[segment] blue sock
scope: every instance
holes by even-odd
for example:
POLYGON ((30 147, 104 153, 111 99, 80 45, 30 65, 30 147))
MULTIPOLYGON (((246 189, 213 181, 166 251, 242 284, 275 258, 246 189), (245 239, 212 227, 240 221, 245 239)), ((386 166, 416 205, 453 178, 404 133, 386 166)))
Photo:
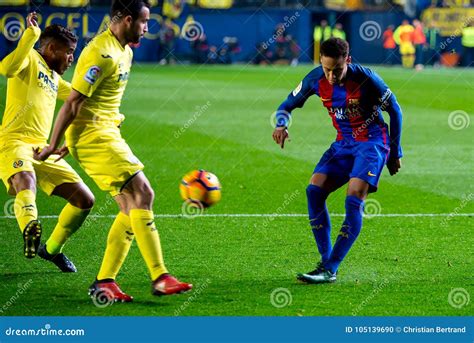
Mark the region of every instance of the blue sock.
POLYGON ((329 215, 326 205, 326 200, 329 194, 328 192, 317 186, 313 185, 309 185, 306 190, 308 203, 308 211, 311 228, 320 254, 322 258, 322 263, 326 262, 331 254, 331 250, 332 248, 330 235, 331 227, 329 215))
POLYGON ((336 241, 329 259, 325 264, 325 267, 329 270, 334 273, 337 271, 340 264, 347 254, 360 233, 362 225, 362 212, 364 201, 354 196, 347 196, 345 204, 346 212, 346 217, 336 241))

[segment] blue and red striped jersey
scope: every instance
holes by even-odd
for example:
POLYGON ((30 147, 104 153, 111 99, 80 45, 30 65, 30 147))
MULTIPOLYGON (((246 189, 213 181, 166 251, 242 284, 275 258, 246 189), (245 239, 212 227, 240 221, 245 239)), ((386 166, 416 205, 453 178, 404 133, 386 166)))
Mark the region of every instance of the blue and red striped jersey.
MULTIPOLYGON (((347 74, 341 84, 331 85, 326 78, 321 66, 312 70, 280 106, 276 115, 284 119, 285 115, 289 117, 295 108, 302 107, 308 98, 313 95, 317 95, 321 100, 328 113, 337 132, 336 140, 344 140, 360 142, 371 141, 380 141, 387 145, 390 140, 391 157, 398 158, 402 156, 400 141, 402 114, 395 96, 386 84, 376 73, 369 69, 355 64, 348 64, 347 74), (383 118, 382 111, 387 111, 390 116, 390 133, 388 136, 388 127, 383 118)), ((277 126, 285 126, 285 120, 278 120, 277 126)))

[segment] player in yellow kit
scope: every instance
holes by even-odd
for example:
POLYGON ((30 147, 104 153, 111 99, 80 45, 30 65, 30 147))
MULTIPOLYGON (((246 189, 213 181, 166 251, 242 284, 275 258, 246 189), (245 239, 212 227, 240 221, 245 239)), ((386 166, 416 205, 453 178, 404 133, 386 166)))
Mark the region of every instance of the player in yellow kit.
POLYGON ((122 137, 119 128, 121 117, 119 108, 129 75, 133 56, 129 43, 138 43, 141 37, 147 32, 150 13, 148 1, 138 0, 115 0, 112 6, 112 20, 109 29, 94 38, 84 50, 79 58, 72 83, 72 93, 61 109, 54 127, 50 145, 35 157, 41 160, 47 158, 58 146, 64 134, 66 134, 66 142, 74 158, 101 189, 110 193, 116 201, 120 210, 110 230, 103 262, 95 281, 89 290, 89 295, 96 296, 104 294, 112 300, 126 302, 132 301, 132 297, 121 291, 115 280, 118 273, 128 253, 134 237, 150 272, 152 283, 152 294, 157 295, 165 295, 184 292, 191 289, 192 285, 179 281, 168 273, 164 263, 158 234, 154 221, 153 209, 154 193, 148 180, 142 171, 144 166, 134 155, 122 137))
MULTIPOLYGON (((41 163, 33 159, 33 149, 41 148, 47 145, 47 140, 51 130, 57 98, 65 100, 71 92, 71 85, 62 79, 61 75, 71 66, 78 38, 68 30, 58 25, 49 26, 42 33, 36 22, 36 14, 32 13, 27 18, 28 27, 20 40, 17 48, 0 62, 0 73, 8 78, 6 107, 0 132, 0 174, 9 194, 15 195, 15 213, 24 241, 24 255, 30 259, 37 255, 56 264, 64 272, 76 272, 75 266, 61 251, 67 239, 80 227, 93 206, 94 198, 89 189, 74 170, 63 160, 56 162, 53 156, 41 163), (46 193, 64 198, 68 203, 62 211, 57 224, 46 245, 39 245, 42 229, 36 205, 36 185, 46 193), (40 43, 38 51, 33 48, 39 38, 40 43)), ((65 147, 54 152, 63 156, 68 151, 65 147)))

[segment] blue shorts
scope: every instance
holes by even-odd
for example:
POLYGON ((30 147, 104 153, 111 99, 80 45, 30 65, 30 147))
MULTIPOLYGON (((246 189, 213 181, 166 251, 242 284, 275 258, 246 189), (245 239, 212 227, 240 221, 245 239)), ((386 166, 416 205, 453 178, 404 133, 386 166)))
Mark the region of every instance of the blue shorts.
POLYGON ((341 184, 345 184, 351 178, 358 178, 366 181, 369 185, 369 193, 376 192, 378 187, 378 183, 380 176, 387 161, 389 151, 389 147, 381 142, 348 142, 343 140, 334 142, 324 154, 314 170, 314 173, 320 173, 329 175, 335 177, 341 181, 341 184))

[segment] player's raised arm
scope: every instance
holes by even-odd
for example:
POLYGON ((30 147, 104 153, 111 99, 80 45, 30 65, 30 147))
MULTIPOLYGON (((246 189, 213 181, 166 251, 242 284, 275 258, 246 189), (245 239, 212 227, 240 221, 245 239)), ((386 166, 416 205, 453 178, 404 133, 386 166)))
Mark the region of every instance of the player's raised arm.
POLYGON ((301 108, 309 97, 315 93, 311 83, 311 77, 312 73, 311 71, 288 96, 286 100, 280 105, 275 113, 276 126, 272 136, 274 141, 283 149, 286 139, 289 139, 288 126, 292 111, 296 108, 301 108))
POLYGON ((68 98, 63 105, 60 110, 54 125, 53 131, 50 142, 50 145, 41 150, 36 149, 33 157, 37 160, 44 161, 51 155, 55 153, 62 155, 61 151, 56 150, 62 140, 67 129, 79 112, 83 103, 87 97, 75 90, 72 90, 68 98))
POLYGON ((27 16, 27 28, 19 42, 17 48, 0 62, 0 73, 8 78, 16 76, 24 69, 28 66, 28 57, 30 52, 40 37, 41 31, 37 23, 37 14, 34 11, 27 16))

